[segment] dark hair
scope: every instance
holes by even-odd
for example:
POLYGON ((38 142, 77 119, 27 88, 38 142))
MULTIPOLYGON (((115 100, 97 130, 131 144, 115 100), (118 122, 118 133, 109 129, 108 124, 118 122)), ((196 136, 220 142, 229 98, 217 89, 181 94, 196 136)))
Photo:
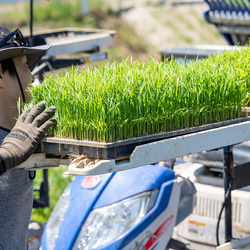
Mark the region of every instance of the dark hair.
POLYGON ((7 59, 1 62, 0 62, 2 66, 3 73, 6 71, 8 71, 11 76, 15 76, 15 66, 13 61, 11 57, 10 59, 7 59))

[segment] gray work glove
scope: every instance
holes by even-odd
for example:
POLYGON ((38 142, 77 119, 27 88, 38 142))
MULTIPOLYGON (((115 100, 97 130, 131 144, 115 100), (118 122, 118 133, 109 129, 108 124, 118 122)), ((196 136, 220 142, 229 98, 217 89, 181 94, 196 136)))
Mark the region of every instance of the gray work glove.
POLYGON ((52 106, 45 110, 45 102, 41 100, 31 111, 27 109, 21 114, 16 123, 14 127, 6 137, 0 147, 0 153, 1 163, 5 165, 5 170, 8 170, 19 165, 23 162, 28 159, 31 154, 35 151, 42 138, 47 130, 51 127, 56 124, 56 119, 52 118, 55 113, 55 108, 56 107, 52 106))

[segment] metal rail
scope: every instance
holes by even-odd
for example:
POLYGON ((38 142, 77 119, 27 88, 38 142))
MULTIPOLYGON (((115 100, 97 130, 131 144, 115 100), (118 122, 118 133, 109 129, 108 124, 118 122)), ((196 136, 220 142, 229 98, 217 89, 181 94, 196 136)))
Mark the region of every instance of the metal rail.
MULTIPOLYGON (((85 175, 95 175, 119 171, 156 163, 160 161, 184 156, 195 153, 214 149, 223 148, 227 146, 233 145, 250 140, 250 121, 243 122, 198 132, 174 137, 144 144, 136 147, 127 159, 121 160, 117 159, 101 160, 87 167, 79 168, 79 164, 71 164, 68 169, 68 174, 85 175)), ((29 170, 51 166, 55 166, 61 164, 65 164, 65 159, 51 158, 47 158, 46 153, 33 155, 33 159, 36 163, 35 167, 33 161, 30 165, 29 160, 19 166, 20 167, 25 168, 29 170), (34 158, 43 155, 43 158, 37 158, 37 160, 34 158)), ((69 161, 68 159, 66 165, 69 161)))
MULTIPOLYGON (((224 171, 223 176, 224 180, 225 200, 225 243, 231 243, 227 246, 231 246, 232 239, 232 215, 231 190, 242 187, 242 183, 234 182, 235 179, 242 179, 245 185, 250 185, 250 180, 245 175, 249 173, 249 164, 242 164, 239 169, 233 167, 233 163, 232 146, 250 140, 250 121, 243 122, 217 128, 210 129, 194 133, 174 137, 141 145, 136 147, 128 159, 124 160, 114 160, 116 159, 107 160, 93 161, 92 164, 83 167, 82 160, 70 162, 70 159, 54 158, 47 157, 45 153, 34 155, 28 160, 26 162, 19 166, 28 170, 32 170, 42 168, 55 167, 60 164, 64 165, 69 164, 68 170, 64 175, 96 175, 125 170, 159 162, 159 161, 171 159, 186 155, 215 149, 224 148, 224 171)), ((246 241, 244 238, 242 243, 246 241)))

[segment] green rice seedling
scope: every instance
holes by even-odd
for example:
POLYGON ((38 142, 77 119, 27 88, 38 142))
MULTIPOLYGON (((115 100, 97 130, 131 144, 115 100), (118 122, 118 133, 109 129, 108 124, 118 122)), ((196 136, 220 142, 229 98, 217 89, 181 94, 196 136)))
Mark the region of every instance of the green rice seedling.
POLYGON ((181 129, 238 118, 245 115, 241 108, 249 103, 249 78, 250 49, 246 47, 241 49, 217 54, 205 60, 198 60, 188 63, 178 63, 174 60, 161 62, 152 59, 145 63, 138 61, 134 62, 128 59, 121 62, 106 63, 96 68, 91 67, 85 70, 73 69, 64 70, 59 74, 53 74, 47 77, 42 84, 30 88, 33 105, 41 100, 45 100, 48 105, 55 105, 57 109, 58 124, 53 132, 55 137, 61 137, 104 142, 110 142, 181 129))

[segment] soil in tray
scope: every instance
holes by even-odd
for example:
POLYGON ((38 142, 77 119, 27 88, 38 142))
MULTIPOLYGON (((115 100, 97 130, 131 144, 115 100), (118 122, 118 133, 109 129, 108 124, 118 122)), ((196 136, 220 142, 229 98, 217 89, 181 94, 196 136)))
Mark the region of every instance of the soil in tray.
POLYGON ((94 141, 107 143, 179 130, 240 118, 246 115, 241 108, 248 105, 250 48, 246 47, 239 50, 227 51, 223 53, 219 53, 206 59, 187 63, 178 63, 173 60, 161 62, 152 59, 145 63, 138 61, 134 62, 128 59, 121 62, 105 63, 95 68, 90 67, 82 71, 75 69, 64 70, 60 73, 48 76, 43 83, 30 89, 33 105, 41 100, 45 100, 48 105, 56 105, 57 111, 58 123, 53 132, 55 137, 94 141))

